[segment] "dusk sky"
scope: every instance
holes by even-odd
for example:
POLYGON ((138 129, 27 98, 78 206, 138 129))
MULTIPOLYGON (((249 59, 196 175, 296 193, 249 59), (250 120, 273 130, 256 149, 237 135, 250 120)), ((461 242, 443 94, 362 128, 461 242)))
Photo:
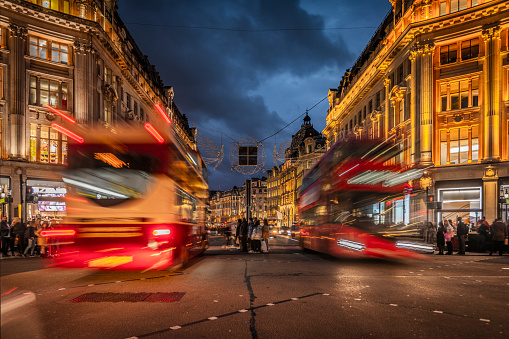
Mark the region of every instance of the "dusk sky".
MULTIPOLYGON (((290 139, 300 128, 303 116, 274 137, 267 138, 303 114, 327 96, 328 90, 337 87, 346 69, 351 67, 391 8, 389 0, 332 0, 237 0, 233 1, 171 0, 146 1, 123 0, 118 2, 118 11, 138 46, 156 68, 165 86, 174 86, 175 101, 180 111, 188 117, 191 127, 197 127, 198 133, 216 143, 219 149, 224 144, 224 159, 216 170, 209 166, 209 184, 211 190, 225 190, 242 185, 248 178, 267 176, 265 171, 246 176, 231 170, 229 154, 234 142, 247 137, 262 141, 267 154, 265 168, 274 166, 272 155, 275 143, 279 144, 290 139)), ((325 126, 328 103, 325 99, 310 111, 311 122, 320 133, 325 126)))

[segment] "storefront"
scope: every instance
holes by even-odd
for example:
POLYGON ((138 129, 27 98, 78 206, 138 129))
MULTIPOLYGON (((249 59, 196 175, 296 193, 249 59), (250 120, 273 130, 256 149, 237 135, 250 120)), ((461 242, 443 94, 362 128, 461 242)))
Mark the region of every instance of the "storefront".
POLYGON ((27 219, 30 220, 34 218, 41 218, 44 220, 53 220, 57 222, 60 222, 66 214, 66 207, 64 199, 66 192, 65 184, 62 182, 47 181, 43 180, 27 179, 26 186, 30 188, 32 197, 27 196, 26 200, 27 215, 27 219))
POLYGON ((12 198, 12 192, 10 182, 10 178, 8 177, 0 176, 0 212, 2 216, 7 216, 9 220, 13 218, 9 214, 10 208, 9 208, 11 203, 10 202, 12 198))
POLYGON ((438 213, 438 220, 446 219, 455 221, 460 216, 465 224, 476 224, 482 217, 482 186, 472 186, 470 187, 440 188, 438 190, 438 201, 442 203, 442 208, 438 213))

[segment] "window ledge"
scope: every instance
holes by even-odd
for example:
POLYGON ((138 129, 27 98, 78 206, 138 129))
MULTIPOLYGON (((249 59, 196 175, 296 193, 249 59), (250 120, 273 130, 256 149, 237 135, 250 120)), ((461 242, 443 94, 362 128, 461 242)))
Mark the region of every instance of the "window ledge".
POLYGON ((480 106, 477 106, 473 107, 463 108, 445 111, 441 111, 437 112, 437 114, 442 116, 445 115, 452 115, 460 113, 476 113, 480 111, 480 106))
POLYGON ((25 55, 25 59, 33 61, 39 62, 53 66, 64 67, 62 68, 72 69, 70 70, 74 69, 74 65, 66 64, 64 64, 45 59, 34 57, 29 55, 25 55))

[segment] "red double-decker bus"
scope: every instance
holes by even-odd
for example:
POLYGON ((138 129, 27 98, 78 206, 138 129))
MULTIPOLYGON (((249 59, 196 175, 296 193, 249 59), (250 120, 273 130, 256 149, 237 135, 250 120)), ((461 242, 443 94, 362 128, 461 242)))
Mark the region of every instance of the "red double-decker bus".
POLYGON ((93 129, 77 131, 76 142, 69 142, 68 159, 68 170, 62 175, 68 190, 65 200, 67 213, 61 228, 48 235, 52 237, 66 237, 66 243, 59 251, 58 264, 63 267, 74 267, 127 270, 156 270, 186 263, 189 258, 203 252, 208 247, 205 226, 205 202, 208 195, 207 174, 205 165, 199 153, 187 146, 168 128, 159 128, 147 123, 145 127, 124 129, 93 129))
POLYGON ((421 177, 424 169, 403 167, 399 160, 402 150, 398 144, 389 141, 371 140, 356 140, 348 139, 337 142, 304 177, 299 196, 299 211, 301 222, 299 243, 302 248, 325 253, 336 256, 361 256, 387 258, 411 256, 419 256, 419 252, 433 252, 433 246, 422 241, 423 219, 422 203, 425 193, 414 189, 413 182, 421 177))

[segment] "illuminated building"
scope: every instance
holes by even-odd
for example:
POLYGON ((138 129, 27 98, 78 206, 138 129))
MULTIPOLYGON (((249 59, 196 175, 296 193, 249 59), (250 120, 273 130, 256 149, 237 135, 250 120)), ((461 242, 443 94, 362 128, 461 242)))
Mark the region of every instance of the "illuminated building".
MULTIPOLYGON (((230 224, 237 221, 239 219, 246 217, 246 182, 241 188, 235 187, 233 189, 225 191, 217 191, 212 193, 209 204, 211 211, 211 223, 215 226, 221 226, 221 223, 230 224)), ((251 217, 255 217, 261 220, 267 217, 267 189, 266 178, 253 178, 249 181, 251 184, 251 217)))
POLYGON ((325 145, 326 141, 319 132, 315 130, 310 122, 310 117, 306 114, 300 129, 292 138, 291 145, 285 152, 285 159, 284 163, 267 171, 268 218, 272 221, 276 221, 279 226, 289 226, 299 223, 298 214, 298 195, 299 189, 302 183, 302 177, 316 162, 325 151, 325 145))
POLYGON ((2 191, 12 197, 12 204, 2 203, 2 213, 8 212, 9 218, 20 216, 25 220, 38 215, 60 218, 64 211, 64 207, 51 203, 54 199, 62 196, 65 190, 59 173, 64 169, 67 161, 67 137, 50 126, 55 123, 63 127, 73 125, 66 116, 82 125, 93 126, 102 125, 109 129, 124 125, 141 125, 156 118, 155 104, 161 105, 163 111, 170 119, 180 139, 195 149, 195 131, 189 127, 186 117, 180 113, 173 99, 173 88, 164 86, 154 67, 139 49, 116 11, 116 0, 54 0, 44 1, 0 0, 0 114, 0 184, 2 191), (27 187, 32 187, 41 202, 29 199, 25 192, 27 187))
MULTIPOLYGON (((500 0, 391 0, 392 10, 383 21, 351 69, 346 71, 338 87, 328 92, 329 106, 326 126, 323 132, 329 146, 340 138, 351 136, 368 139, 378 138, 395 140, 403 151, 397 160, 405 166, 419 166, 429 169, 421 181, 420 188, 428 188, 428 194, 443 204, 436 214, 437 218, 455 219, 456 215, 472 223, 484 216, 491 222, 499 215, 508 220, 507 200, 501 199, 509 188, 509 122, 508 118, 509 96, 509 63, 508 58, 509 2, 500 0)), ((411 208, 423 209, 422 199, 411 208)))

